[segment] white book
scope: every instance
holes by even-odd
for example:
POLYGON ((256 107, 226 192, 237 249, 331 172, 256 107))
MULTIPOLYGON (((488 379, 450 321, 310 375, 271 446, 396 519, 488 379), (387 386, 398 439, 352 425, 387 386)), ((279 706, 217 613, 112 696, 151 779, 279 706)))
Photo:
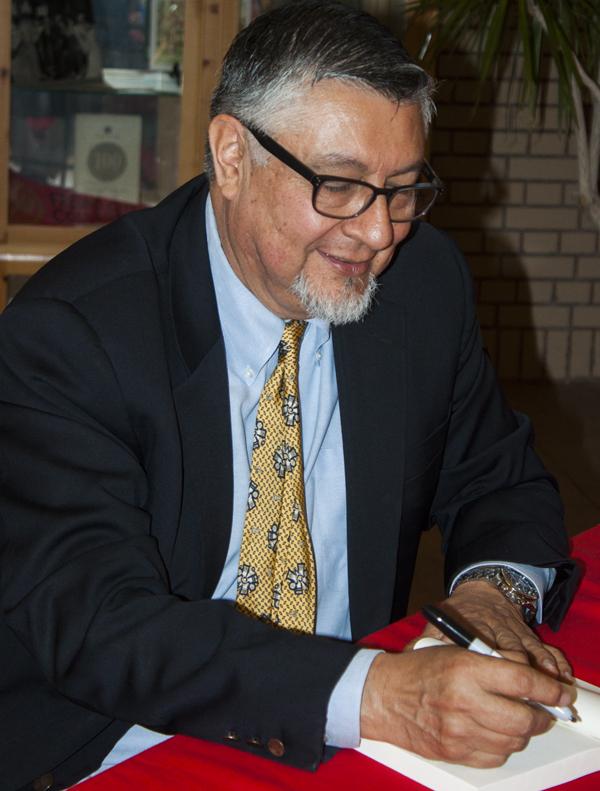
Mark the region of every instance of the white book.
POLYGON ((532 738, 524 751, 512 754, 503 766, 490 769, 479 769, 422 758, 411 752, 384 742, 362 739, 357 751, 436 791, 473 791, 477 789, 488 791, 541 791, 590 773, 600 770, 600 688, 577 679, 578 692, 575 707, 581 721, 574 723, 557 721, 547 733, 532 738))

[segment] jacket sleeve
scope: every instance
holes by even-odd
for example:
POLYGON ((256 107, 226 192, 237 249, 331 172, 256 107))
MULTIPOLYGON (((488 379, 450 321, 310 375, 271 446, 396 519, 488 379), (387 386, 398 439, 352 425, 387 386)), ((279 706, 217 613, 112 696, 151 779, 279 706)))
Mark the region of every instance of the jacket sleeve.
POLYGON ((472 563, 495 560, 557 568, 556 581, 544 599, 544 618, 553 628, 557 628, 569 605, 580 577, 579 567, 569 557, 569 544, 563 521, 563 509, 556 483, 534 451, 531 424, 525 415, 513 412, 506 403, 487 355, 483 348, 476 316, 470 276, 461 255, 455 250, 455 264, 464 283, 464 316, 460 354, 456 370, 446 442, 436 495, 432 509, 432 518, 441 528, 446 555, 445 576, 447 584, 461 569, 472 563))
POLYGON ((283 762, 313 769, 322 757, 328 696, 357 649, 349 644, 275 629, 239 614, 228 602, 210 600, 188 601, 171 593, 168 564, 152 534, 152 515, 146 508, 148 481, 137 439, 111 361, 83 315, 70 303, 49 299, 18 300, 0 316, 0 454, 1 604, 7 623, 55 691, 71 701, 113 719, 142 724, 163 733, 178 733, 221 741, 229 733, 229 744, 269 756, 246 740, 257 737, 265 746, 272 737, 284 743, 283 762))

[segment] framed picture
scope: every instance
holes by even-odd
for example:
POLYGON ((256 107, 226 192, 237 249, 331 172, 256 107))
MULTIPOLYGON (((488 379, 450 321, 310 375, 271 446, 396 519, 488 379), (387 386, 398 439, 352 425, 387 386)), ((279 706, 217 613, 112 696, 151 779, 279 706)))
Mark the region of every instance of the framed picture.
POLYGON ((150 36, 149 41, 149 67, 154 70, 171 71, 175 68, 180 69, 183 57, 184 27, 184 19, 185 3, 181 0, 151 0, 150 36))
POLYGON ((138 115, 120 115, 79 113, 75 115, 75 155, 74 184, 76 192, 94 196, 133 203, 138 203, 140 193, 140 177, 142 118, 138 115))
POLYGON ((11 56, 13 77, 17 85, 36 83, 44 81, 95 80, 101 78, 101 62, 100 51, 95 34, 92 0, 18 0, 13 3, 11 37, 11 56))

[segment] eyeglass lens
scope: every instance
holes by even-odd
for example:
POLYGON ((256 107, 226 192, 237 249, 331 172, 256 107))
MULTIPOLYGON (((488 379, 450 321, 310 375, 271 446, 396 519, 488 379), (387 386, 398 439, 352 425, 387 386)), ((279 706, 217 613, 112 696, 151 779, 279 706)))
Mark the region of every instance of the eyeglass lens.
MULTIPOLYGON (((349 218, 359 213, 367 208, 373 200, 374 196, 373 190, 368 185, 332 179, 326 179, 319 186, 314 197, 314 206, 317 211, 330 216, 340 218, 349 218)), ((424 185, 394 193, 388 201, 390 220, 398 222, 404 222, 412 220, 424 214, 432 204, 438 192, 434 186, 424 185)))

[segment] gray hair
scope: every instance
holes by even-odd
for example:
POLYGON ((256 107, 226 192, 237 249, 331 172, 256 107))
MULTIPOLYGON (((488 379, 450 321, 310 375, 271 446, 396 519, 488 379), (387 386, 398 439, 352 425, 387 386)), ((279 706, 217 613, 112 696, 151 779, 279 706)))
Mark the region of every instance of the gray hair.
MULTIPOLYGON (((308 0, 287 3, 258 17, 237 35, 225 56, 219 82, 211 98, 210 117, 224 113, 272 134, 280 131, 304 93, 321 80, 334 79, 375 91, 397 104, 420 104, 425 126, 429 126, 434 110, 432 97, 434 80, 412 60, 399 40, 373 17, 337 2, 308 0)), ((205 156, 206 171, 212 180, 214 173, 211 151, 207 142, 205 156)))

